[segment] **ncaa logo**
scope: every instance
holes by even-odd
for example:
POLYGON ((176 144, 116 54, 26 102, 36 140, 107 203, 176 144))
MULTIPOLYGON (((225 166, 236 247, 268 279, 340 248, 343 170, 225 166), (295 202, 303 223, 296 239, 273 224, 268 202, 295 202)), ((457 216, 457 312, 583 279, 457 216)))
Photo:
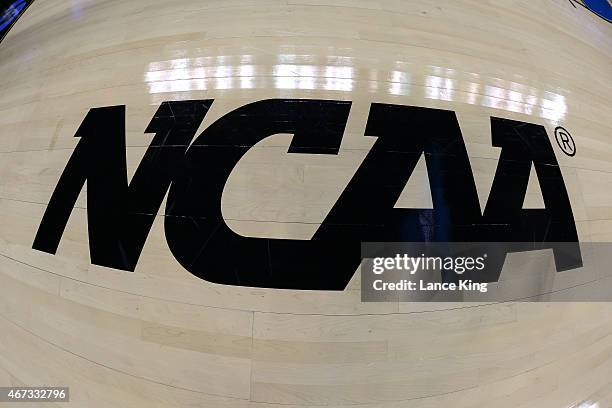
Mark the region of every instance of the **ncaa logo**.
MULTIPOLYGON (((165 237, 174 256, 190 273, 213 283, 257 287, 343 291, 361 262, 361 242, 528 242, 524 250, 553 249, 558 272, 582 266, 577 231, 565 184, 545 127, 491 116, 492 145, 502 149, 486 208, 480 209, 473 173, 456 115, 453 111, 410 106, 372 103, 364 135, 377 140, 311 240, 277 239, 240 236, 228 227, 221 212, 221 199, 229 175, 251 147, 274 134, 294 134, 288 152, 299 154, 338 155, 352 102, 308 99, 272 99, 250 103, 226 114, 193 138, 214 100, 172 101, 162 103, 144 132, 155 134, 131 182, 127 182, 125 127, 125 105, 91 109, 76 132, 79 142, 67 164, 49 202, 32 247, 54 255, 78 196, 87 181, 89 250, 92 264, 133 272, 163 198, 168 194, 164 220, 165 237), (433 209, 393 208, 423 154, 427 166, 433 209), (536 170, 545 205, 543 209, 522 209, 532 165, 536 170), (570 249, 557 247, 554 243, 575 243, 570 249), (228 267, 226 259, 235 261, 228 267)), ((501 263, 491 280, 499 278, 501 263)))

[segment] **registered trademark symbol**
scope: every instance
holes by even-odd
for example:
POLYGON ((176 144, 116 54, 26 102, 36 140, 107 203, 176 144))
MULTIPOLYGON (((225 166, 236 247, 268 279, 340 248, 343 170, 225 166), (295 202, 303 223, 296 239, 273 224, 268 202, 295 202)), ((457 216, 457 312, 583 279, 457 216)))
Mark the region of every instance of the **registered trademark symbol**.
POLYGON ((563 127, 560 126, 554 129, 555 136, 557 143, 563 152, 567 155, 571 157, 575 156, 576 152, 576 146, 574 141, 570 133, 563 127))

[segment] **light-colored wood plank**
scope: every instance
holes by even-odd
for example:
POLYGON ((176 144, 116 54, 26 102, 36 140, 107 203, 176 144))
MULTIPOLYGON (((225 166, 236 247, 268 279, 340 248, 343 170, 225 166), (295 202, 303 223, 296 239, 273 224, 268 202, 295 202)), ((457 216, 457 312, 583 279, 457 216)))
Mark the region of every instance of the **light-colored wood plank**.
MULTIPOLYGON (((361 303, 359 272, 343 292, 295 291, 215 285, 193 276, 174 259, 165 239, 163 202, 134 273, 91 265, 88 246, 86 188, 81 192, 55 256, 31 249, 39 223, 62 172, 79 139, 73 136, 90 108, 125 104, 128 177, 132 177, 153 135, 143 133, 160 103, 167 100, 216 99, 199 130, 244 104, 268 98, 318 98, 353 102, 339 155, 287 154, 291 135, 275 135, 252 147, 232 172, 222 198, 222 213, 230 229, 245 236, 310 240, 376 140, 363 134, 371 102, 455 110, 464 137, 482 211, 487 203, 501 150, 491 146, 491 115, 545 126, 564 177, 581 242, 610 242, 612 230, 612 26, 564 0, 531 1, 425 0, 187 0, 178 5, 163 0, 35 1, 0 45, 0 385, 70 385, 72 402, 56 406, 111 407, 194 407, 249 408, 328 406, 373 408, 508 407, 612 406, 612 307, 607 303, 361 303), (552 135, 558 125, 570 130, 579 149, 575 158, 563 155, 552 135)), ((509 255, 498 291, 512 300, 518 289, 551 299, 605 290, 612 281, 607 263, 589 264, 582 275, 563 274, 550 281, 537 274, 553 268, 551 251, 509 255)), ((397 207, 417 205, 428 188, 425 167, 413 174, 421 183, 406 189, 397 207)), ((538 190, 530 186, 526 204, 539 203, 538 190)))

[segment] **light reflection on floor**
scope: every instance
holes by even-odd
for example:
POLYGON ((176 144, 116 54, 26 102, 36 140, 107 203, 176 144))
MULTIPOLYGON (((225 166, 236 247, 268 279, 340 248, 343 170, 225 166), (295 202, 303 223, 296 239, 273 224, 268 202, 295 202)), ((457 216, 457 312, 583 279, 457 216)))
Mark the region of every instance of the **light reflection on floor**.
POLYGON ((314 55, 280 53, 276 57, 276 61, 267 60, 251 54, 228 56, 214 56, 191 58, 182 58, 166 61, 150 62, 143 79, 148 85, 150 94, 161 96, 153 99, 151 103, 158 103, 169 98, 165 94, 195 91, 244 89, 317 90, 336 92, 354 92, 384 93, 397 96, 421 96, 426 99, 463 103, 529 115, 536 115, 555 123, 563 121, 568 113, 565 96, 547 89, 540 89, 520 83, 471 72, 465 72, 452 68, 427 65, 420 66, 400 61, 395 62, 396 69, 358 67, 353 56, 333 56, 321 57, 314 55))

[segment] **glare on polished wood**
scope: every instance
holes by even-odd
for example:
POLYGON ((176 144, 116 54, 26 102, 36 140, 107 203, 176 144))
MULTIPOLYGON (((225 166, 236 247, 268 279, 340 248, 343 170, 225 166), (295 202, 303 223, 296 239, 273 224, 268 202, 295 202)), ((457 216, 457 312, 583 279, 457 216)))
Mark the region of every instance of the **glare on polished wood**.
MULTIPOLYGON (((244 0, 181 1, 37 0, 0 46, 0 385, 70 385, 71 407, 270 407, 274 406, 453 407, 611 407, 612 399, 612 307, 604 303, 541 303, 465 304, 361 303, 358 273, 344 292, 272 290, 214 285, 192 276, 174 260, 165 241, 161 214, 156 220, 134 274, 89 264, 85 194, 81 194, 55 257, 30 248, 52 192, 78 140, 73 135, 90 107, 126 104, 128 174, 132 175, 153 135, 142 133, 161 101, 215 98, 201 130, 232 109, 257 100, 280 97, 348 100, 354 102, 338 157, 286 154, 291 135, 275 135, 252 148, 232 173, 223 196, 223 214, 230 228, 245 236, 310 239, 374 142, 363 135, 370 103, 381 102, 455 110, 467 145, 482 208, 487 200, 500 151, 490 145, 490 115, 545 125, 550 136, 558 124, 572 131, 580 153, 570 159, 554 146, 569 193, 581 241, 611 241, 612 229, 612 26, 564 1, 244 0)), ((426 189, 418 183, 398 201, 398 206, 427 206, 426 189)), ((539 206, 538 191, 529 189, 525 206, 539 206)))

